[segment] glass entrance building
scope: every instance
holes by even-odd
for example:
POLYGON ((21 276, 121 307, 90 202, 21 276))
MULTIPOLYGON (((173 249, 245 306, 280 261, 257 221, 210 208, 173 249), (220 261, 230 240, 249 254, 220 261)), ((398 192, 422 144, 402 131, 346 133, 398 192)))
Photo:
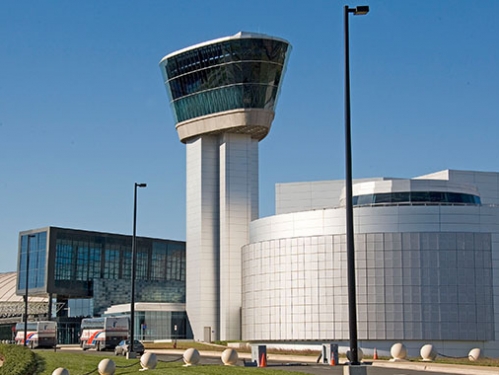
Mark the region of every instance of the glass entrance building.
MULTIPOLYGON (((67 318, 104 315, 111 306, 125 304, 126 308, 121 309, 121 314, 130 312, 130 300, 132 255, 131 250, 132 236, 53 227, 40 228, 19 233, 18 271, 16 294, 25 296, 27 279, 29 296, 47 296, 57 303, 49 304, 49 316, 56 316, 68 323, 67 318)), ((161 304, 162 309, 154 313, 155 324, 183 327, 183 337, 190 337, 189 326, 186 320, 185 307, 185 242, 143 237, 137 237, 136 290, 135 302, 142 304, 143 312, 137 311, 136 332, 153 339, 164 339, 172 337, 156 337, 155 333, 164 331, 140 318, 146 315, 145 311, 150 310, 147 304, 161 304), (149 328, 141 330, 144 325, 149 328)))

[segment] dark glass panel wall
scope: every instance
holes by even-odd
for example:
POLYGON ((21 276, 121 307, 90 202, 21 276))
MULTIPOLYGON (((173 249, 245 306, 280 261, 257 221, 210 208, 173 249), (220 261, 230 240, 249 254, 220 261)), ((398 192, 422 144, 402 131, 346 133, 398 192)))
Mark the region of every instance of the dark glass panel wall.
POLYGON ((248 61, 276 62, 284 63, 289 48, 288 44, 282 41, 270 39, 243 38, 232 39, 194 49, 175 55, 168 59, 166 66, 166 71, 167 75, 170 79, 202 69, 214 66, 233 62, 248 61))
POLYGON ((20 248, 18 272, 17 289, 22 292, 26 290, 26 271, 28 267, 28 288, 31 293, 34 290, 45 291, 45 283, 47 251, 47 232, 44 231, 27 235, 22 235, 20 238, 20 248), (29 264, 27 264, 27 259, 28 251, 29 249, 29 264))
POLYGON ((480 205, 481 201, 480 197, 474 195, 462 193, 446 192, 418 191, 412 192, 402 192, 382 193, 361 195, 353 197, 353 206, 360 206, 400 204, 410 204, 415 205, 419 204, 432 205, 480 205))
POLYGON ((184 312, 158 311, 137 311, 137 316, 135 330, 139 339, 146 341, 151 341, 165 339, 192 339, 192 333, 188 323, 187 314, 184 312))
POLYGON ((251 108, 274 110, 279 91, 279 87, 285 67, 286 58, 290 48, 288 44, 282 41, 267 39, 241 38, 208 45, 173 56, 167 60, 165 67, 168 80, 168 89, 173 109, 178 123, 193 118, 234 109, 251 108))
POLYGON ((153 267, 151 271, 151 280, 168 281, 185 281, 186 269, 186 264, 185 251, 181 245, 182 244, 168 244, 168 248, 166 248, 166 244, 162 243, 155 243, 153 246, 152 253, 153 267))
MULTIPOLYGON (((131 277, 131 236, 117 235, 102 233, 78 231, 59 228, 51 228, 54 244, 52 244, 55 256, 53 256, 54 270, 53 286, 49 292, 74 298, 79 297, 93 297, 93 285, 96 279, 119 280, 124 280, 128 283, 131 277)), ((185 281, 185 243, 183 242, 137 237, 137 246, 136 280, 148 282, 154 280, 164 281, 173 280, 185 281), (169 276, 171 268, 175 269, 177 278, 169 276)))

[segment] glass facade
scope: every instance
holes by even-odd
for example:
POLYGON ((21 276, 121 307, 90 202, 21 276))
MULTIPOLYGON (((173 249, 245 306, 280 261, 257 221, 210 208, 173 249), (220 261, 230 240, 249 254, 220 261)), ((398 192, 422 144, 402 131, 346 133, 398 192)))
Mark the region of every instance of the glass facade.
POLYGON ((93 300, 91 299, 72 299, 67 302, 67 307, 64 309, 66 313, 67 317, 87 317, 92 315, 94 309, 93 300))
MULTIPOLYGON (((131 276, 131 236, 126 236, 68 230, 54 228, 55 233, 54 282, 54 294, 66 294, 70 297, 83 296, 92 296, 94 280, 99 279, 117 280, 121 279, 130 280, 131 276)), ((185 243, 180 242, 137 237, 137 247, 136 280, 150 281, 148 280, 163 281, 174 280, 185 281, 185 243)))
POLYGON ((286 60, 290 47, 286 42, 272 39, 254 38, 237 38, 211 44, 187 51, 168 58, 164 67, 166 76, 168 80, 169 94, 176 122, 180 122, 209 114, 242 108, 253 108, 273 110, 276 104, 280 82, 283 75, 286 60))
POLYGON ((26 288, 26 273, 28 270, 28 288, 30 291, 39 290, 44 291, 46 286, 45 282, 47 254, 47 231, 22 235, 20 237, 20 244, 17 286, 18 291, 24 292, 26 288), (29 264, 27 261, 29 257, 29 264))
MULTIPOLYGON (((102 300, 99 306, 106 302, 121 303, 129 302, 129 287, 131 279, 131 252, 132 236, 50 227, 37 231, 28 231, 20 234, 17 288, 17 294, 24 294, 26 286, 26 262, 29 249, 29 294, 51 294, 60 301, 82 298, 96 298, 102 300), (95 296, 94 291, 97 284, 104 296, 95 296)), ((185 302, 185 276, 186 272, 185 253, 185 242, 137 237, 136 285, 141 288, 146 299, 142 302, 185 302), (152 293, 156 289, 163 291, 152 293)))
POLYGON ((135 326, 134 330, 137 334, 136 338, 147 341, 161 340, 165 338, 176 339, 185 339, 191 336, 186 312, 168 311, 138 311, 136 314, 135 326))
MULTIPOLYGON (((444 192, 422 191, 414 191, 410 192, 395 192, 370 194, 353 196, 353 206, 391 205, 389 204, 409 204, 440 205, 480 205, 481 201, 479 196, 464 193, 444 192)), ((341 201, 344 205, 344 200, 341 201)))

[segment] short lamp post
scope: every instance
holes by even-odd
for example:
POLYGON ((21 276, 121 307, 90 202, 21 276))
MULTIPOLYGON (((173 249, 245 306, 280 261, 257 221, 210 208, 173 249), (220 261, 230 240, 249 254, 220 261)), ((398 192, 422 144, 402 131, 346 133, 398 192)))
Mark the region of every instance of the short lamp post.
POLYGON ((356 297, 355 270, 354 229, 353 218, 353 200, 352 187, 353 183, 352 176, 351 145, 351 124, 350 91, 349 45, 349 14, 360 15, 366 15, 369 11, 369 6, 358 6, 352 9, 345 5, 344 10, 345 64, 345 151, 346 173, 345 183, 346 207, 346 228, 347 250, 348 297, 349 313, 349 325, 351 364, 356 365, 360 364, 358 357, 357 326, 356 297))
POLYGON ((133 225, 132 248, 132 255, 131 278, 131 295, 130 318, 130 340, 129 353, 128 351, 129 358, 135 358, 134 347, 134 332, 135 310, 135 289, 136 267, 136 228, 137 206, 137 188, 144 188, 148 185, 145 183, 134 183, 134 202, 133 225))
POLYGON ((30 239, 35 237, 35 234, 25 236, 27 237, 26 263, 26 267, 25 288, 25 302, 24 325, 24 346, 27 346, 28 316, 28 302, 29 280, 29 273, 30 251, 30 239))

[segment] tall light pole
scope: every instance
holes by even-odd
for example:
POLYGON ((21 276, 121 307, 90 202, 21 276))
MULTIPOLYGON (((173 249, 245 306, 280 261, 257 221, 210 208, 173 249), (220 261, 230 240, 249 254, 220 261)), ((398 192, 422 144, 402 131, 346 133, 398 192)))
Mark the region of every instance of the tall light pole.
POLYGON ((28 322, 28 298, 29 284, 28 286, 29 280, 29 273, 30 251, 30 238, 34 238, 36 236, 33 234, 29 235, 27 235, 27 245, 26 258, 26 262, 25 293, 25 303, 24 326, 24 346, 27 346, 27 334, 28 328, 27 330, 28 322))
POLYGON ((349 13, 356 15, 366 15, 369 11, 369 6, 358 6, 352 9, 345 5, 344 9, 345 65, 345 152, 346 172, 345 183, 346 205, 346 226, 347 248, 348 299, 349 311, 349 326, 351 362, 352 365, 359 365, 357 335, 356 289, 355 276, 355 260, 354 237, 353 210, 353 206, 352 187, 353 183, 352 178, 351 141, 350 75, 349 60, 349 13))
POLYGON ((131 286, 130 327, 130 343, 129 350, 127 354, 130 358, 135 358, 134 347, 134 331, 135 309, 135 289, 136 267, 136 228, 137 206, 137 188, 144 188, 148 185, 145 183, 134 183, 134 202, 133 225, 132 250, 132 258, 131 281, 131 286))

